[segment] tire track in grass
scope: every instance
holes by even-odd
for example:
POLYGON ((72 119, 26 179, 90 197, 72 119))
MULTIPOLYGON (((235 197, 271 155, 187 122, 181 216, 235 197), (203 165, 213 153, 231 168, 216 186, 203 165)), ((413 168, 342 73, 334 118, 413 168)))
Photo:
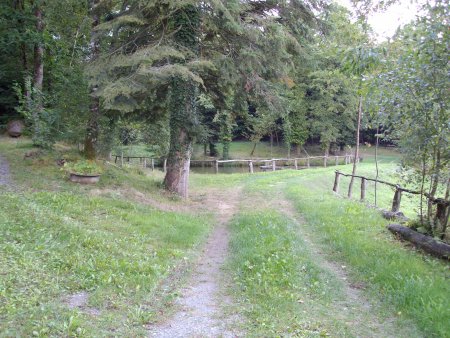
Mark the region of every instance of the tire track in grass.
POLYGON ((352 282, 347 271, 347 266, 331 261, 327 255, 323 253, 319 247, 307 232, 304 219, 295 210, 290 201, 289 202, 280 191, 278 206, 280 211, 293 221, 296 230, 303 239, 307 246, 312 258, 317 265, 332 276, 334 280, 338 281, 343 299, 335 299, 331 305, 335 311, 332 311, 338 316, 336 319, 345 321, 345 325, 358 337, 377 337, 381 338, 390 337, 417 337, 417 331, 404 326, 400 327, 396 324, 395 318, 380 318, 377 313, 377 310, 363 293, 365 287, 364 283, 352 282))
MULTIPOLYGON (((251 205, 244 205, 243 215, 264 213, 273 215, 276 222, 276 215, 284 215, 290 233, 298 235, 292 236, 290 245, 298 248, 298 252, 293 254, 298 259, 298 267, 301 271, 298 280, 292 283, 300 283, 298 291, 293 290, 292 299, 285 298, 285 302, 292 304, 279 309, 273 307, 273 313, 280 313, 288 309, 295 312, 294 316, 287 312, 280 315, 293 320, 292 324, 299 328, 299 336, 317 336, 323 334, 334 337, 422 337, 421 333, 417 329, 415 324, 408 320, 398 320, 395 316, 382 313, 383 306, 374 299, 366 297, 364 283, 353 282, 347 267, 334 261, 332 257, 325 252, 310 232, 301 215, 296 211, 291 203, 285 196, 285 189, 288 183, 281 177, 262 177, 253 181, 248 187, 250 194, 245 201, 252 200, 251 205), (317 279, 318 288, 310 283, 317 279), (313 273, 313 278, 301 275, 313 273)), ((269 320, 265 325, 274 325, 276 333, 281 336, 288 335, 288 331, 281 327, 276 318, 270 319, 269 314, 261 313, 250 319, 258 327, 260 319, 269 320)), ((251 298, 250 303, 246 302, 250 308, 261 301, 251 298)), ((260 334, 265 332, 263 327, 255 329, 260 334)), ((260 307, 267 307, 263 300, 260 307)))

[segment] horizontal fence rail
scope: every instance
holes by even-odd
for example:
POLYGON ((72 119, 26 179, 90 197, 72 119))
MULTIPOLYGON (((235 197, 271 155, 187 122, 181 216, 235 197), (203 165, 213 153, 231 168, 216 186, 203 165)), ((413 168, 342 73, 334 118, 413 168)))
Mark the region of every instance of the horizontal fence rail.
MULTIPOLYGON (((347 154, 349 155, 329 156, 315 156, 292 158, 252 159, 213 160, 191 160, 190 163, 195 165, 200 164, 206 164, 215 168, 215 173, 219 173, 220 164, 224 164, 243 163, 248 165, 250 173, 254 173, 254 166, 259 164, 262 171, 274 171, 290 167, 282 164, 285 163, 292 163, 295 170, 307 168, 311 168, 311 160, 323 159, 323 166, 326 167, 331 164, 336 166, 339 165, 339 160, 344 158, 344 164, 349 164, 354 162, 354 155, 347 154), (305 165, 300 166, 301 162, 305 165)), ((120 155, 112 155, 115 159, 116 164, 119 160, 122 167, 125 162, 130 163, 130 160, 134 159, 138 159, 145 169, 149 163, 153 171, 155 167, 155 159, 150 157, 140 156, 130 156, 122 154, 120 155)), ((163 164, 164 172, 166 171, 167 159, 163 159, 163 164)), ((157 163, 161 163, 161 160, 156 159, 157 163)))
POLYGON ((358 175, 346 174, 339 171, 335 171, 335 178, 333 186, 333 191, 338 194, 339 190, 340 180, 341 176, 348 177, 361 178, 361 189, 360 200, 365 202, 366 190, 367 182, 369 181, 386 185, 395 188, 394 196, 392 202, 391 212, 398 213, 400 210, 402 194, 405 193, 424 196, 431 202, 437 206, 436 210, 436 214, 438 218, 442 218, 441 222, 447 224, 445 218, 448 214, 448 210, 450 207, 450 201, 446 200, 442 198, 436 198, 429 195, 428 193, 404 188, 397 184, 381 180, 358 175))

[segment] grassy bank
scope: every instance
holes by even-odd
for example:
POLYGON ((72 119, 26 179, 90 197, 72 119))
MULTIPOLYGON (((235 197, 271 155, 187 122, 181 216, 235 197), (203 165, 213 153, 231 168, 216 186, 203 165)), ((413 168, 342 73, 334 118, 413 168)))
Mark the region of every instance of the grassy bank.
POLYGON ((198 245, 203 242, 210 228, 210 220, 205 216, 196 216, 187 213, 158 210, 139 200, 127 198, 127 192, 142 199, 150 192, 159 201, 172 208, 180 203, 169 199, 159 192, 158 184, 160 177, 146 174, 137 170, 122 170, 108 166, 99 186, 81 186, 68 182, 55 163, 56 159, 68 150, 45 152, 33 158, 24 158, 24 153, 31 150, 29 143, 21 141, 17 143, 1 143, 1 152, 9 159, 13 186, 9 188, 0 188, 0 336, 146 336, 145 325, 167 311, 165 307, 176 295, 168 284, 166 293, 160 289, 161 283, 170 283, 166 278, 178 269, 185 270, 196 254, 198 245))
MULTIPOLYGON (((338 197, 331 192, 334 176, 334 167, 300 172, 288 171, 248 176, 245 181, 248 205, 244 206, 232 226, 233 233, 231 267, 237 283, 236 296, 242 302, 238 305, 245 310, 251 336, 260 336, 268 332, 274 336, 292 335, 309 336, 329 335, 338 337, 351 336, 448 337, 450 314, 447 305, 450 293, 448 264, 414 251, 393 238, 385 228, 387 221, 383 219, 378 211, 358 202, 338 197), (317 255, 317 251, 311 249, 311 243, 324 253, 326 260, 334 261, 337 267, 344 266, 351 285, 358 285, 361 293, 370 300, 373 306, 368 312, 365 304, 352 304, 342 287, 342 281, 324 267, 317 255), (293 202, 300 218, 304 217, 303 225, 289 218, 281 202, 283 193, 293 202), (378 317, 378 323, 370 322, 378 317)), ((381 176, 385 179, 396 180, 396 164, 386 161, 382 166, 381 176)), ((379 201, 389 201, 392 197, 391 190, 381 188, 378 193, 379 201)), ((372 162, 360 165, 360 173, 369 174, 374 170, 372 162)), ((403 210, 413 214, 413 206, 405 201, 403 210)), ((344 171, 352 168, 348 166, 340 168, 344 171)))
POLYGON ((332 181, 332 174, 322 170, 294 179, 288 190, 288 195, 305 218, 310 230, 323 245, 324 249, 334 257, 351 266, 354 278, 363 282, 370 293, 395 308, 398 316, 405 316, 412 319, 427 337, 446 337, 450 331, 450 311, 448 307, 450 288, 448 281, 449 276, 448 264, 413 251, 392 238, 385 228, 386 222, 377 210, 369 209, 360 203, 338 198, 329 192, 329 187, 332 181))

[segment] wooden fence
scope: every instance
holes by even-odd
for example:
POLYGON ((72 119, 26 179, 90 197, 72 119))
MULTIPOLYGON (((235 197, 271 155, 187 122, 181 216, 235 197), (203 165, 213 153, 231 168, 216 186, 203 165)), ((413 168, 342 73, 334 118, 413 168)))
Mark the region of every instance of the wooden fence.
POLYGON ((339 165, 339 160, 344 158, 344 164, 353 163, 354 155, 343 155, 341 156, 315 156, 299 158, 288 158, 266 159, 246 159, 224 160, 192 160, 190 164, 207 164, 215 167, 215 173, 219 173, 220 164, 247 164, 250 173, 254 173, 254 166, 261 163, 260 168, 265 171, 267 170, 274 171, 286 167, 279 164, 292 163, 293 169, 297 170, 311 167, 311 161, 315 159, 322 159, 323 166, 326 167, 330 165, 330 162, 335 165, 339 165))
POLYGON ((448 214, 450 206, 450 202, 442 198, 436 198, 431 196, 427 193, 408 189, 402 187, 398 184, 388 182, 359 175, 345 174, 336 170, 333 188, 334 193, 339 193, 340 178, 341 176, 348 177, 361 178, 361 187, 360 200, 365 202, 366 196, 366 192, 367 182, 370 181, 377 183, 379 183, 393 187, 395 190, 392 202, 391 212, 396 213, 400 211, 401 202, 402 194, 407 193, 417 195, 421 195, 427 198, 427 200, 431 202, 436 205, 436 209, 435 218, 440 220, 441 224, 447 224, 448 219, 448 214))
MULTIPOLYGON (((125 161, 126 162, 130 163, 130 159, 139 159, 140 164, 145 168, 148 168, 150 164, 150 168, 151 168, 153 172, 155 168, 155 159, 153 158, 142 156, 129 156, 121 154, 122 155, 112 155, 115 159, 114 161, 116 164, 119 159, 122 167, 125 161)), ((165 173, 166 171, 167 163, 167 159, 163 159, 163 169, 165 173)))
MULTIPOLYGON (((243 163, 248 165, 249 171, 250 173, 254 173, 254 166, 261 163, 260 168, 265 171, 273 171, 282 169, 286 166, 279 165, 285 163, 292 163, 293 169, 297 170, 299 169, 310 168, 312 160, 320 160, 321 158, 324 168, 330 165, 339 165, 340 159, 344 159, 343 164, 349 164, 354 162, 354 155, 343 155, 341 156, 314 156, 299 158, 288 158, 266 159, 247 159, 225 160, 191 160, 191 165, 205 164, 215 168, 215 173, 219 173, 220 164, 233 164, 243 163)), ((111 155, 115 158, 114 163, 119 162, 122 166, 126 162, 130 163, 130 160, 135 159, 139 159, 140 164, 146 169, 149 165, 153 171, 155 168, 155 159, 153 158, 142 156, 131 156, 120 154, 122 155, 111 155)), ((163 170, 166 171, 167 159, 163 159, 163 170)))

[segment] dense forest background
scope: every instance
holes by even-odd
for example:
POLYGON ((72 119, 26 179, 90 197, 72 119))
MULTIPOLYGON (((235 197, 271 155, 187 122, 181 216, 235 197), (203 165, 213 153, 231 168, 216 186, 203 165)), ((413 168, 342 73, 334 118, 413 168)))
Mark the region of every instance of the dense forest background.
POLYGON ((15 119, 24 120, 35 145, 46 148, 58 141, 82 145, 86 158, 107 157, 115 145, 140 141, 150 146, 158 156, 169 159, 165 185, 169 190, 185 194, 193 143, 203 143, 210 155, 228 158, 229 143, 236 138, 257 141, 279 139, 299 155, 305 143, 319 144, 325 154, 341 151, 356 144, 355 134, 361 135, 360 142, 397 144, 404 155, 404 165, 413 171, 415 179, 434 196, 440 183, 448 182, 449 139, 448 79, 449 11, 447 1, 426 2, 416 20, 398 30, 391 40, 377 43, 367 22, 368 14, 394 2, 354 1, 356 20, 348 10, 332 2, 315 0, 305 1, 231 1, 53 0, 5 0, 0 5, 0 124, 5 129, 8 122, 15 119), (217 154, 216 143, 222 143, 223 153, 217 154))

